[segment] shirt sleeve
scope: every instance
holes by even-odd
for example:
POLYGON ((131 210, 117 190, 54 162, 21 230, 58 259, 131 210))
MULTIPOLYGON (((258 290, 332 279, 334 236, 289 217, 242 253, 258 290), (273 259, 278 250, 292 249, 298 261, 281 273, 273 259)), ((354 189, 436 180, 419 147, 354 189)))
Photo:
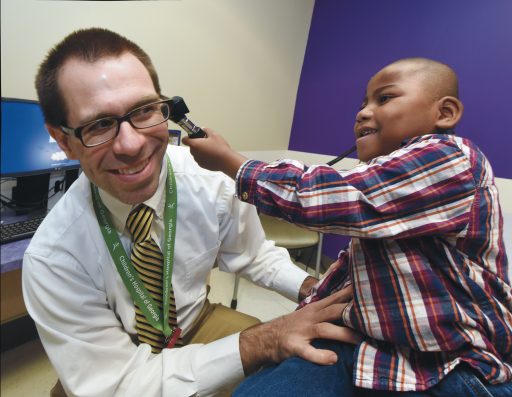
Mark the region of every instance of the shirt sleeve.
POLYGON ((239 274, 264 287, 270 288, 292 300, 297 301, 300 288, 308 273, 293 264, 286 249, 275 246, 274 242, 265 239, 265 234, 258 216, 256 209, 252 206, 237 200, 233 193, 232 180, 223 198, 225 204, 220 225, 220 239, 221 243, 217 259, 220 270, 239 274))
POLYGON ((35 322, 44 347, 68 395, 73 396, 189 396, 193 395, 204 396, 212 395, 222 387, 240 381, 244 376, 239 350, 239 335, 235 334, 208 344, 195 344, 173 349, 164 349, 161 354, 152 354, 149 345, 143 344, 138 346, 133 342, 116 315, 109 305, 101 286, 96 286, 77 262, 61 263, 52 263, 46 258, 32 254, 25 254, 23 268, 23 287, 24 299, 28 310, 35 322))
POLYGON ((295 160, 284 160, 269 164, 257 161, 246 161, 237 174, 237 195, 241 200, 254 204, 260 211, 322 232, 342 234, 364 238, 408 237, 441 233, 462 233, 469 223, 469 212, 475 195, 475 181, 471 171, 470 159, 453 141, 429 138, 413 140, 403 147, 387 156, 382 156, 348 171, 340 172, 329 166, 321 165, 308 167, 295 160))

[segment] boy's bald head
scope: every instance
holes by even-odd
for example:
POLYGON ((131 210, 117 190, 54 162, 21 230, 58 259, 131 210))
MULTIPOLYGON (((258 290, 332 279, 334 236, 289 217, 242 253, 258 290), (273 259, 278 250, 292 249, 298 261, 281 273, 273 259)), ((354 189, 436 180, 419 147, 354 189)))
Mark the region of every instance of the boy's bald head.
POLYGON ((356 120, 354 128, 358 153, 358 157, 365 162, 375 157, 388 154, 399 148, 403 141, 416 136, 452 131, 462 116, 463 106, 458 97, 458 86, 456 74, 449 66, 433 60, 422 58, 409 58, 396 61, 382 69, 372 77, 368 83, 365 96, 360 110, 356 116, 356 120))
POLYGON ((446 64, 426 58, 417 57, 415 58, 406 58, 396 61, 382 69, 379 73, 385 70, 396 67, 404 73, 410 73, 422 81, 426 90, 426 94, 430 94, 435 101, 445 96, 450 96, 458 98, 458 81, 457 76, 453 69, 446 64))

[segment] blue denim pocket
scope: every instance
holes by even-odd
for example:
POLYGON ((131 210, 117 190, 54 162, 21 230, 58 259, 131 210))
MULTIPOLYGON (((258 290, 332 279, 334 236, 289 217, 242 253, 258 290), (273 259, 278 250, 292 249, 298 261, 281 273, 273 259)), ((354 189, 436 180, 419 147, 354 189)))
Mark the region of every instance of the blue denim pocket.
POLYGON ((430 390, 433 396, 468 397, 512 397, 512 383, 493 385, 489 384, 483 381, 465 364, 461 364, 446 376, 440 383, 430 390))

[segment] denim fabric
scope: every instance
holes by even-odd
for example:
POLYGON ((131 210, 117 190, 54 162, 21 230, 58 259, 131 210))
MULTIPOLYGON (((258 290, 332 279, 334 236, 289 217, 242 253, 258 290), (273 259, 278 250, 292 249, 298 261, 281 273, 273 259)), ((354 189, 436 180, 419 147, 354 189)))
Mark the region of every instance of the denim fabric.
POLYGON ((244 397, 269 396, 278 397, 282 396, 307 397, 387 397, 395 396, 406 397, 424 397, 428 396, 441 397, 447 396, 452 397, 512 397, 512 383, 497 385, 490 385, 481 380, 464 364, 459 365, 452 371, 438 384, 429 390, 420 392, 405 392, 381 391, 354 387, 352 380, 353 356, 354 350, 353 346, 330 341, 315 341, 314 345, 320 348, 332 350, 338 354, 338 362, 334 365, 326 366, 318 365, 296 357, 289 358, 279 365, 266 368, 246 379, 234 392, 233 397, 244 397))

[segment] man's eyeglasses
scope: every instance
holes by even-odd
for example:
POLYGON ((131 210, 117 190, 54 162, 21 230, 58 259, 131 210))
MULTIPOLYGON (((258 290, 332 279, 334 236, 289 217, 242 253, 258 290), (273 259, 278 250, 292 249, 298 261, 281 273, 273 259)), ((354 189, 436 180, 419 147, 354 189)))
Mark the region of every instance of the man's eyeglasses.
POLYGON ((131 126, 137 129, 147 129, 163 123, 169 119, 171 111, 171 100, 165 99, 160 101, 148 104, 134 109, 125 115, 120 117, 107 117, 92 121, 76 128, 72 128, 62 125, 60 127, 63 132, 69 135, 73 134, 78 138, 85 147, 94 147, 105 143, 113 139, 118 135, 120 128, 120 124, 125 121, 129 122, 131 126))

